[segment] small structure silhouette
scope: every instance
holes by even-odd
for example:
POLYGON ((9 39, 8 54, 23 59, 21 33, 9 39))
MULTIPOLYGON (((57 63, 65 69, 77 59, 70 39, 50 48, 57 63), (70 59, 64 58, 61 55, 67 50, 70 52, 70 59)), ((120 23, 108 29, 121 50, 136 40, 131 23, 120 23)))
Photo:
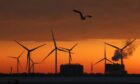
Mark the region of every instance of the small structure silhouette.
POLYGON ((127 74, 127 71, 125 71, 125 66, 120 64, 106 64, 105 68, 106 66, 105 70, 106 68, 105 72, 106 70, 106 74, 116 75, 120 75, 127 74))
POLYGON ((120 48, 116 46, 105 42, 105 44, 106 44, 120 51, 120 56, 121 54, 120 58, 121 56, 120 60, 121 58, 121 64, 107 64, 106 67, 108 69, 106 69, 109 74, 125 74, 128 72, 126 71, 125 70, 125 66, 123 60, 123 51, 137 39, 135 39, 133 40, 126 45, 122 48, 120 48))
POLYGON ((85 72, 84 71, 83 65, 77 64, 67 64, 65 65, 61 65, 60 74, 65 75, 81 75, 85 72))

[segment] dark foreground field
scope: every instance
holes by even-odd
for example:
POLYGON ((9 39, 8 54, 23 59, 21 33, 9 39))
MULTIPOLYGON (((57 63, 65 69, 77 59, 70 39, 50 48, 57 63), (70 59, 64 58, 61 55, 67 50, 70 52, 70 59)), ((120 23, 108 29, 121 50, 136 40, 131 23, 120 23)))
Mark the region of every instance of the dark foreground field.
POLYGON ((140 83, 140 78, 139 74, 138 76, 103 76, 105 75, 101 76, 101 75, 99 76, 95 75, 97 76, 92 75, 94 76, 74 76, 76 77, 72 76, 44 76, 46 75, 42 76, 18 76, 12 75, 14 76, 10 75, 12 76, 0 76, 0 84, 28 84, 26 83, 35 84, 67 84, 67 83, 71 84, 69 83, 74 84, 72 83, 77 84, 136 84, 140 83))

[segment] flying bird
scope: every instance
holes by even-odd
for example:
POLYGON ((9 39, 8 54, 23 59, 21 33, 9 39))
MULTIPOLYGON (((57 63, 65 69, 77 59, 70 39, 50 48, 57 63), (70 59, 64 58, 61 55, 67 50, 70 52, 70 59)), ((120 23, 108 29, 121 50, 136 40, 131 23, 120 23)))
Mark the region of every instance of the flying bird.
POLYGON ((73 12, 78 13, 80 16, 81 20, 86 20, 86 18, 92 18, 92 16, 90 15, 84 15, 81 11, 77 10, 73 10, 73 12))

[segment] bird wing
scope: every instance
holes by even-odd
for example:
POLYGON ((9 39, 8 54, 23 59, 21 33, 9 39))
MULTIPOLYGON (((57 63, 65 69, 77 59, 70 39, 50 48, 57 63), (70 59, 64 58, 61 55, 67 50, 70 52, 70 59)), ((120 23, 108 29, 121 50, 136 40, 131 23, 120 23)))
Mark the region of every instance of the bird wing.
POLYGON ((81 11, 75 10, 72 11, 75 12, 79 14, 81 18, 85 18, 84 17, 81 11))
POLYGON ((90 15, 85 16, 91 18, 93 17, 90 15))
POLYGON ((72 10, 74 11, 72 12, 81 13, 81 11, 76 10, 72 10))

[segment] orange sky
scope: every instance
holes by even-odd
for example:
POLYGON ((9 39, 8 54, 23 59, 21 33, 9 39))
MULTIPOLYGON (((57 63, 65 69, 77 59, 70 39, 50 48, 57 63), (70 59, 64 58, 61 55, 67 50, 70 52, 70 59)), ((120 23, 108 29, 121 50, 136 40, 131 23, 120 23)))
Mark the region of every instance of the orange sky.
MULTIPOLYGON (((140 0, 58 0, 4 0, 0 0, 0 41, 0 72, 5 73, 9 73, 11 65, 15 73, 16 69, 16 61, 7 57, 10 56, 18 56, 24 49, 13 41, 8 41, 14 39, 18 40, 27 41, 29 42, 21 42, 30 48, 35 47, 44 43, 48 44, 32 53, 31 58, 37 62, 42 60, 53 48, 53 44, 51 40, 50 30, 53 29, 55 36, 58 41, 59 46, 66 47, 71 47, 78 42, 79 44, 74 50, 73 59, 72 63, 78 63, 83 64, 86 72, 90 73, 90 65, 92 61, 94 63, 102 58, 103 58, 104 52, 104 41, 115 44, 121 47, 124 43, 125 40, 119 40, 125 38, 140 38, 140 24, 139 26, 140 18, 140 0), (79 16, 71 10, 76 9, 82 11, 84 15, 88 14, 93 16, 93 18, 83 21, 81 21, 79 16), (45 42, 34 42, 36 41, 47 41, 45 42)), ((125 61, 126 69, 129 73, 140 73, 140 69, 139 56, 140 54, 139 40, 136 41, 137 48, 133 55, 128 57, 125 61)), ((54 72, 54 54, 52 54, 43 64, 37 65, 35 71, 37 72, 50 73, 54 72)), ((68 63, 68 53, 60 52, 59 51, 58 60, 59 65, 68 63)), ((95 66, 94 67, 94 72, 96 73, 103 72, 104 69, 103 62, 102 62, 95 66)), ((26 57, 27 52, 25 51, 21 59, 22 65, 22 69, 20 69, 20 73, 25 71, 26 57)), ((110 47, 107 47, 107 54, 109 59, 111 59, 114 53, 114 49, 110 47)))
MULTIPOLYGON (((125 40, 113 39, 88 39, 90 40, 72 41, 67 41, 63 42, 59 41, 57 46, 69 48, 78 42, 80 44, 72 51, 74 52, 73 57, 73 59, 72 63, 79 63, 83 65, 84 65, 85 70, 84 71, 88 73, 90 72, 90 65, 92 61, 94 63, 104 57, 104 41, 114 44, 115 44, 120 47, 123 45, 125 40)), ((0 72, 5 73, 9 73, 11 65, 13 68, 14 72, 16 72, 16 61, 12 59, 8 58, 8 56, 17 56, 23 51, 25 51, 22 57, 21 58, 22 68, 20 68, 20 72, 24 72, 25 71, 26 55, 26 51, 21 47, 14 42, 11 41, 7 42, 0 42, 0 57, 1 55, 0 64, 0 68, 1 66, 0 72)), ((44 43, 48 44, 47 45, 33 52, 31 56, 34 61, 37 62, 42 60, 53 48, 53 43, 51 42, 35 42, 31 41, 29 42, 20 42, 22 43, 30 48, 32 48, 44 43)), ((134 43, 137 45, 136 50, 133 55, 134 56, 130 56, 126 59, 124 59, 126 69, 128 72, 129 73, 140 73, 140 65, 139 61, 140 57, 139 58, 140 53, 140 51, 139 53, 140 48, 138 45, 140 40, 138 40, 134 43)), ((38 72, 49 73, 53 73, 54 71, 54 54, 52 54, 45 62, 39 65, 36 65, 35 71, 38 72)), ((59 52, 58 55, 58 62, 60 67, 60 64, 64 64, 68 63, 68 53, 63 52, 59 52)), ((103 72, 104 68, 103 63, 105 62, 102 62, 95 66, 94 67, 94 72, 96 73, 103 72)), ((107 55, 110 60, 113 55, 114 48, 112 48, 108 46, 107 49, 107 55)))

